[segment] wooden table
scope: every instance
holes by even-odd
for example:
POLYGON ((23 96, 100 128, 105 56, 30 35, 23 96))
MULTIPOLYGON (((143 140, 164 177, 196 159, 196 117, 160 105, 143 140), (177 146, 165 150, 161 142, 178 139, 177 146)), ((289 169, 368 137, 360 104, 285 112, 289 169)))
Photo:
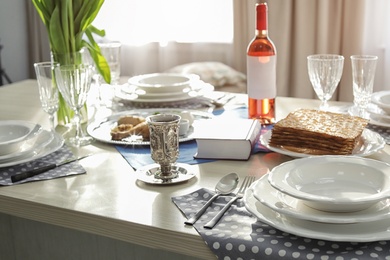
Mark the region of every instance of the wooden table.
MULTIPOLYGON (((227 173, 235 170, 241 177, 251 172, 263 174, 277 165, 293 158, 275 153, 253 155, 248 161, 219 161, 196 165, 199 176, 183 184, 170 186, 151 186, 136 181, 133 170, 112 145, 96 142, 73 152, 77 153, 92 152, 96 154, 81 161, 88 174, 6 187, 0 187, 0 234, 1 238, 0 249, 2 259, 179 259, 216 259, 193 227, 184 225, 184 217, 171 201, 171 197, 189 193, 202 187, 213 189, 216 182, 227 173)), ((28 120, 49 127, 48 116, 40 107, 36 80, 26 80, 0 88, 0 120, 15 119, 28 120)), ((320 101, 279 97, 276 102, 278 119, 284 117, 287 113, 300 107, 317 107, 320 101)), ((384 150, 370 157, 390 162, 390 149, 388 144, 384 150)), ((245 99, 245 95, 240 96, 245 99)))

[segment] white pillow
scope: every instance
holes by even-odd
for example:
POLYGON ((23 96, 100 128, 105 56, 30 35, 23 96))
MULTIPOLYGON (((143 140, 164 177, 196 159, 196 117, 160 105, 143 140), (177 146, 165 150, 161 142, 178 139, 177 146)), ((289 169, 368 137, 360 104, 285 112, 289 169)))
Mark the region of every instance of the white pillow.
POLYGON ((222 63, 218 62, 194 62, 177 66, 170 69, 166 72, 174 73, 187 74, 195 74, 199 75, 200 79, 212 85, 217 89, 220 89, 224 87, 229 87, 229 89, 233 89, 230 87, 237 87, 237 92, 246 92, 246 77, 243 73, 239 72, 228 66, 222 63))

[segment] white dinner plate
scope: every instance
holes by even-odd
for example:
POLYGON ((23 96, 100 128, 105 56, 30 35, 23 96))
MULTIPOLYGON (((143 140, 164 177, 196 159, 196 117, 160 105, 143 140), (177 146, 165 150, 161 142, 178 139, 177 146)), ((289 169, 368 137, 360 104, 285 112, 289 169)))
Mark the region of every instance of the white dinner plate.
MULTIPOLYGON (((244 196, 243 200, 248 211, 250 212, 261 221, 275 228, 288 233, 304 237, 331 241, 348 242, 370 242, 390 239, 390 219, 386 219, 370 222, 364 222, 345 224, 324 223, 320 222, 310 221, 289 217, 274 211, 261 203, 254 197, 252 188, 248 188, 244 196)), ((251 187, 257 184, 253 183, 251 187)))
POLYGON ((390 127, 390 115, 388 114, 381 108, 377 105, 372 103, 370 103, 367 108, 367 112, 368 111, 370 115, 370 119, 369 123, 375 125, 386 127, 390 127))
POLYGON ((0 156, 0 163, 4 163, 9 162, 16 160, 18 160, 26 156, 30 156, 34 153, 36 153, 39 151, 53 140, 54 136, 51 131, 46 131, 42 130, 37 136, 37 137, 29 140, 24 143, 21 147, 19 151, 14 153, 2 156, 0 156))
MULTIPOLYGON (((87 130, 88 134, 97 140, 103 142, 118 145, 150 145, 151 142, 142 140, 129 138, 121 140, 111 140, 110 130, 117 126, 117 122, 120 117, 128 115, 132 115, 146 117, 158 113, 172 113, 179 114, 183 112, 183 110, 177 109, 156 108, 154 109, 140 109, 120 112, 112 115, 108 117, 97 120, 88 125, 87 130)), ((194 119, 194 124, 189 127, 189 130, 186 135, 179 136, 179 142, 184 142, 188 141, 193 140, 194 128, 197 120, 211 119, 214 116, 211 114, 206 112, 191 110, 184 110, 187 112, 191 113, 194 119)))
POLYGON ((314 209, 307 206, 300 200, 283 193, 271 186, 266 177, 263 177, 255 182, 252 187, 254 197, 263 204, 276 212, 283 214, 287 216, 305 220, 328 223, 336 223, 341 224, 361 222, 367 222, 385 219, 390 217, 390 199, 384 200, 367 209, 355 212, 341 213, 327 212, 314 209))
POLYGON ((165 93, 148 95, 144 96, 137 93, 135 88, 133 92, 129 91, 132 87, 124 87, 125 91, 121 90, 116 93, 116 97, 120 100, 127 101, 142 103, 160 103, 173 102, 189 100, 203 95, 214 90, 214 88, 212 85, 205 83, 192 86, 188 92, 182 93, 176 93, 173 95, 167 94, 165 93))
MULTIPOLYGON (((362 136, 362 144, 355 149, 351 155, 357 156, 361 156, 365 157, 375 153, 381 150, 385 147, 386 143, 382 136, 379 135, 379 134, 368 129, 364 129, 362 136)), ((269 143, 272 133, 271 129, 260 136, 260 140, 262 145, 263 145, 271 151, 297 158, 301 157, 316 156, 316 155, 309 154, 296 152, 286 149, 282 147, 276 147, 269 145, 269 143)))
MULTIPOLYGON (((16 160, 9 161, 4 163, 0 163, 0 167, 7 167, 31 161, 41 158, 51 153, 56 151, 62 147, 64 143, 64 140, 61 135, 55 133, 54 132, 52 141, 46 145, 41 149, 34 150, 26 155, 20 157, 16 160)), ((48 132, 50 131, 42 130, 48 132)))

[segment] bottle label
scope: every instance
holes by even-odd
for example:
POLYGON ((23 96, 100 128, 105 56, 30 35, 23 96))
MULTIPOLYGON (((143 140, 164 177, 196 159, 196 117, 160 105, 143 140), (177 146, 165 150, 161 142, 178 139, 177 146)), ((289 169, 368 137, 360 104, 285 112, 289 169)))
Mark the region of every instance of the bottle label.
POLYGON ((276 55, 271 56, 247 56, 247 92, 249 97, 255 99, 272 99, 276 97, 276 55))

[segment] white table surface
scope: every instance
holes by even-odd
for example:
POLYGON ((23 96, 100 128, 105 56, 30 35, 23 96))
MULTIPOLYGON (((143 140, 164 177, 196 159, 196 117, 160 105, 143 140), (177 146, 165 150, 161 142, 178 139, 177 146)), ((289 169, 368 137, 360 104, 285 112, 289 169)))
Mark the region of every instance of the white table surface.
MULTIPOLYGON (((164 186, 156 186, 148 185, 136 181, 133 170, 112 145, 96 142, 73 152, 81 154, 91 152, 96 154, 81 161, 88 174, 6 187, 0 187, 0 212, 8 216, 31 220, 105 237, 149 248, 202 259, 216 259, 193 227, 184 225, 185 218, 171 201, 171 197, 189 193, 202 187, 213 189, 216 182, 224 175, 230 172, 237 172, 240 176, 244 176, 251 172, 261 175, 267 172, 277 165, 292 158, 274 153, 253 155, 248 161, 233 161, 223 160, 194 166, 199 173, 198 177, 180 185, 164 186)), ((0 87, 0 120, 15 119, 27 120, 40 123, 45 127, 49 127, 48 115, 41 109, 38 94, 37 84, 35 80, 28 80, 0 87)), ((301 107, 317 107, 320 101, 278 97, 276 102, 277 112, 277 119, 286 116, 289 112, 301 107)), ((390 148, 387 144, 385 149, 369 157, 390 162, 390 148)), ((245 95, 240 96, 245 99, 245 95)))

